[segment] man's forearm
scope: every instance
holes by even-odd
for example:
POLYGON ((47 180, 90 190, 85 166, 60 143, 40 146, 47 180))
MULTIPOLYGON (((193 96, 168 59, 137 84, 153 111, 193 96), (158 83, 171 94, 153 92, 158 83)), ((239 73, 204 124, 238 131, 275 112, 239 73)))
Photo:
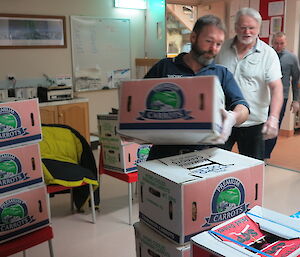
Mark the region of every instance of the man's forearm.
POLYGON ((237 105, 236 105, 233 111, 233 112, 235 115, 236 121, 236 125, 240 125, 241 124, 247 120, 249 115, 249 110, 245 105, 239 104, 237 105))

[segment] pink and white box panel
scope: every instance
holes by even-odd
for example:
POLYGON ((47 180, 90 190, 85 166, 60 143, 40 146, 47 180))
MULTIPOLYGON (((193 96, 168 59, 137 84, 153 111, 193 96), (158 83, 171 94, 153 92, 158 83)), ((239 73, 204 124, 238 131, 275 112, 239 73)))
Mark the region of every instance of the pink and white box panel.
POLYGON ((131 143, 124 144, 118 143, 120 144, 110 144, 112 145, 105 144, 101 145, 103 152, 103 159, 104 167, 106 170, 119 172, 124 173, 137 172, 137 165, 142 162, 146 161, 150 151, 151 145, 147 144, 139 144, 131 142, 131 143))
POLYGON ((198 77, 169 78, 134 80, 122 82, 119 93, 120 101, 118 132, 123 135, 154 144, 200 144, 213 143, 213 140, 220 134, 222 127, 222 119, 220 109, 224 107, 224 94, 217 76, 202 76, 198 77))
POLYGON ((256 205, 262 205, 263 190, 264 162, 259 160, 217 148, 211 148, 205 150, 154 160, 143 162, 138 167, 139 183, 139 216, 141 220, 166 237, 178 244, 183 244, 189 241, 191 237, 202 231, 207 230, 246 211, 256 205))
POLYGON ((41 126, 38 99, 32 99, 28 100, 24 100, 9 102, 0 103, 0 148, 14 147, 14 146, 27 144, 36 142, 40 141, 42 137, 41 132, 41 126))
POLYGON ((46 195, 47 195, 45 186, 36 187, 28 188, 24 190, 15 192, 14 194, 2 194, 0 198, 0 243, 4 242, 11 239, 15 238, 48 225, 49 223, 49 218, 47 200, 46 195))
POLYGON ((0 194, 4 193, 22 188, 43 182, 43 174, 42 172, 40 155, 39 144, 32 144, 18 147, 3 149, 3 151, 0 147, 0 194))

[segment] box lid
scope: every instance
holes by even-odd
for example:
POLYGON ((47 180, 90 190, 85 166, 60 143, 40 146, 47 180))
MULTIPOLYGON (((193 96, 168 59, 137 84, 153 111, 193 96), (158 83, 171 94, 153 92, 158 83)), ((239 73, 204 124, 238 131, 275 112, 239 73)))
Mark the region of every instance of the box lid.
POLYGON ((154 173, 170 180, 176 183, 184 183, 201 179, 206 179, 219 176, 258 165, 263 165, 262 161, 225 150, 218 148, 210 148, 203 150, 174 156, 145 162, 139 165, 141 167, 145 169, 150 170, 154 173))

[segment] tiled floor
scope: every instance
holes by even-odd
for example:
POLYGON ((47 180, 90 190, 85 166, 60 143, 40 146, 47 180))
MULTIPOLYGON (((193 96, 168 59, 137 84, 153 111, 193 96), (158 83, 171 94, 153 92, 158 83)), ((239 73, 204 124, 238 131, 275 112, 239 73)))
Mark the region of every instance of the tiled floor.
MULTIPOLYGON (((120 181, 104 175, 101 193, 101 209, 97 216, 97 224, 90 223, 90 215, 82 214, 71 214, 69 208, 69 196, 65 195, 61 195, 51 199, 52 222, 54 231, 54 237, 53 242, 55 257, 135 257, 135 244, 134 231, 133 227, 128 225, 127 183, 120 181)), ((299 199, 300 191, 300 173, 282 169, 270 166, 266 166, 265 175, 264 198, 264 207, 289 215, 294 213, 300 210, 300 203, 299 199)), ((48 246, 47 242, 27 250, 27 257, 49 257, 48 246)), ((138 221, 138 206, 136 197, 135 196, 133 207, 133 222, 138 221)), ((21 252, 12 256, 21 257, 21 252)))

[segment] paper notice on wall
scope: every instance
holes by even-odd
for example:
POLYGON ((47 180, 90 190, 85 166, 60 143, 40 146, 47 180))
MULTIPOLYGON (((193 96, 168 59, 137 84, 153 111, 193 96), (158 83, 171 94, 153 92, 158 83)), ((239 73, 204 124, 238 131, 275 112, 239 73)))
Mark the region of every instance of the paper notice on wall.
POLYGON ((278 16, 280 17, 273 17, 271 18, 270 31, 271 34, 274 34, 281 31, 282 23, 282 17, 278 16))
POLYGON ((270 2, 268 5, 268 15, 269 17, 272 16, 284 15, 284 1, 279 1, 275 2, 270 2))
POLYGON ((259 36, 262 38, 266 38, 270 36, 269 35, 270 21, 268 20, 263 20, 262 22, 259 36))

